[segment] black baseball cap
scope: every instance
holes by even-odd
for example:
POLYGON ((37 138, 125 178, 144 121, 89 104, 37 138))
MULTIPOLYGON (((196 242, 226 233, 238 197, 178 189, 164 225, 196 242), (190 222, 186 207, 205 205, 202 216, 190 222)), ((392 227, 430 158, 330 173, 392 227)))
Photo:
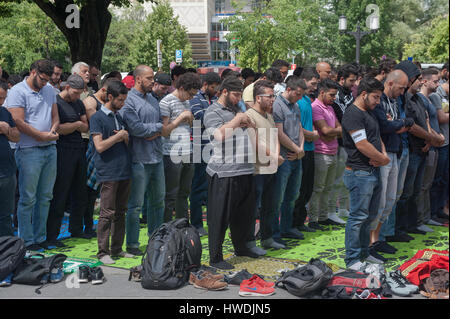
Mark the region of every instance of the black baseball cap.
POLYGON ((155 77, 154 81, 157 83, 164 85, 166 85, 170 86, 172 83, 171 76, 165 73, 158 73, 155 77))

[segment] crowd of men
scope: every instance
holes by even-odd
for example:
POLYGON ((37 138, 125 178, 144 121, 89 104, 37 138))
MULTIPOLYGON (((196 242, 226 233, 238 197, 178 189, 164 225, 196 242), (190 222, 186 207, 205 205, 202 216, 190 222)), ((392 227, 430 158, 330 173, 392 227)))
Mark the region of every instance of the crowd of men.
POLYGON ((97 236, 99 261, 112 265, 116 259, 141 255, 139 236, 141 223, 146 223, 149 236, 163 223, 186 216, 201 236, 208 235, 210 265, 222 269, 234 268, 223 257, 222 247, 228 227, 236 255, 257 258, 267 253, 267 249, 286 249, 286 238, 293 238, 301 246, 304 233, 328 230, 330 225, 345 227, 346 267, 358 270, 367 263, 384 263, 387 259, 378 253, 394 254, 397 249, 388 242, 408 242, 415 238, 410 234, 423 234, 434 231, 426 225, 441 226, 448 221, 448 102, 449 98, 448 67, 421 69, 420 64, 407 61, 399 62, 385 57, 376 69, 346 63, 335 70, 325 61, 313 67, 299 67, 289 76, 290 63, 279 59, 261 75, 247 68, 238 72, 227 69, 220 73, 197 74, 196 70, 177 66, 168 74, 155 71, 147 65, 139 65, 123 79, 119 71, 111 72, 99 82, 100 72, 97 66, 78 61, 66 75, 60 63, 44 59, 34 62, 25 76, 11 75, 0 83, 0 146, 0 236, 13 235, 15 228, 30 252, 66 246, 58 238, 65 213, 69 213, 69 230, 71 237, 90 239, 97 236), (94 206, 100 197, 98 224, 94 227, 94 206), (207 232, 203 226, 203 206, 206 206, 207 232))

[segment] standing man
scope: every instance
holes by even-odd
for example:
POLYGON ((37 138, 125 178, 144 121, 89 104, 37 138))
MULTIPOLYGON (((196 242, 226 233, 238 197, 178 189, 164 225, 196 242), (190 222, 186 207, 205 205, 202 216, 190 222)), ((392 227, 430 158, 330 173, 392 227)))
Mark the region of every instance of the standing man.
POLYGON ((248 85, 244 90, 242 96, 242 98, 247 108, 247 109, 252 107, 254 102, 253 92, 253 88, 255 83, 260 80, 266 80, 270 81, 275 85, 282 82, 283 78, 278 68, 272 67, 265 71, 262 77, 254 82, 248 85))
MULTIPOLYGON (((432 232, 433 230, 429 227, 427 225, 431 217, 430 191, 434 178, 438 162, 438 149, 430 146, 426 160, 423 183, 418 202, 418 229, 427 232, 432 232)), ((440 133, 440 129, 437 111, 433 104, 429 98, 430 94, 435 92, 439 86, 439 70, 432 68, 422 70, 422 85, 418 94, 421 98, 429 116, 429 123, 432 130, 441 136, 445 142, 445 137, 440 133)))
POLYGON ((366 78, 360 81, 358 89, 358 95, 353 104, 349 106, 344 114, 342 123, 344 147, 348 154, 344 176, 344 182, 350 193, 350 214, 346 224, 345 237, 345 245, 346 253, 345 262, 348 269, 360 270, 364 265, 363 261, 382 263, 369 255, 370 231, 370 225, 377 214, 381 188, 379 182, 379 167, 389 163, 389 158, 386 153, 380 134, 378 122, 372 111, 380 101, 384 88, 382 83, 373 78, 366 78))
POLYGON ((330 79, 331 71, 331 67, 329 63, 325 62, 320 62, 316 64, 316 70, 319 75, 320 78, 318 79, 321 81, 325 79, 330 79))
POLYGON ((330 199, 331 190, 335 181, 336 174, 338 143, 337 138, 342 136, 342 128, 337 118, 332 106, 337 94, 338 88, 336 83, 328 79, 325 79, 318 84, 318 96, 312 104, 312 115, 314 125, 319 133, 320 138, 315 141, 314 145, 314 181, 313 192, 310 200, 308 216, 309 216, 309 227, 314 229, 323 230, 320 225, 339 225, 342 224, 332 220, 328 217, 335 212, 336 206, 336 202, 330 199))
POLYGON ((229 225, 236 256, 249 256, 257 259, 258 255, 248 250, 246 246, 254 220, 255 198, 253 174, 254 170, 254 157, 247 130, 250 126, 254 128, 254 124, 248 116, 239 109, 238 103, 241 99, 243 87, 242 82, 236 77, 228 77, 222 83, 219 89, 220 95, 218 100, 209 106, 204 116, 204 123, 207 134, 209 134, 213 151, 212 156, 209 160, 206 171, 208 175, 208 201, 207 205, 208 241, 210 256, 210 265, 220 269, 233 269, 234 267, 223 259, 222 247, 226 231, 229 225))
POLYGON ((139 232, 140 228, 139 219, 144 202, 146 191, 149 196, 147 226, 149 235, 163 223, 165 187, 161 134, 163 126, 160 122, 160 116, 159 103, 151 94, 154 83, 154 71, 146 65, 138 65, 134 71, 135 86, 129 91, 124 107, 119 112, 128 128, 130 139, 131 165, 131 177, 132 181, 126 219, 126 251, 134 255, 144 255, 139 249, 139 232))
MULTIPOLYGON (((275 180, 275 176, 278 166, 282 164, 284 160, 279 154, 279 150, 280 152, 275 123, 271 114, 273 102, 275 98, 274 94, 273 85, 271 82, 264 80, 255 84, 254 91, 254 96, 255 103, 251 109, 245 111, 249 118, 255 122, 255 131, 249 129, 249 134, 257 134, 257 138, 253 135, 252 140, 257 141, 255 147, 257 154, 255 168, 254 183, 255 181, 257 203, 261 202, 260 215, 261 245, 265 248, 275 248, 273 249, 285 248, 285 246, 274 241, 272 237, 272 232, 273 210, 271 209, 272 203, 272 195, 274 190, 275 180)), ((252 229, 249 233, 249 240, 246 247, 257 255, 265 255, 266 251, 256 246, 256 240, 254 234, 254 228, 256 220, 256 214, 259 207, 255 206, 255 214, 252 224, 252 229)))
POLYGON ((20 133, 10 113, 6 108, 2 106, 7 96, 8 88, 7 83, 0 81, 0 208, 0 237, 5 236, 12 236, 14 235, 11 216, 14 213, 16 184, 16 166, 14 162, 14 155, 9 143, 10 142, 18 142, 20 137, 20 133))
POLYGON ((99 85, 98 78, 99 80, 100 71, 98 67, 95 63, 91 63, 89 66, 89 81, 87 84, 87 85, 93 93, 96 93, 99 89, 99 85))
POLYGON ((171 85, 172 85, 172 81, 169 75, 165 73, 157 73, 155 76, 154 80, 154 84, 151 93, 153 96, 158 102, 166 96, 171 85))
MULTIPOLYGON (((333 104, 333 108, 339 122, 342 123, 343 114, 344 114, 347 107, 353 103, 354 99, 351 89, 355 84, 358 74, 358 68, 352 64, 346 64, 339 69, 338 74, 338 92, 336 96, 336 99, 333 104)), ((343 182, 343 177, 347 155, 343 146, 342 137, 337 139, 339 145, 335 177, 335 182, 330 197, 335 203, 340 202, 337 211, 341 217, 348 217, 349 195, 347 190, 343 182)), ((342 224, 345 222, 335 214, 337 212, 331 212, 329 218, 338 223, 342 224)))
POLYGON ((46 239, 46 229, 49 206, 53 195, 53 187, 56 179, 57 161, 56 140, 60 137, 57 132, 59 124, 58 108, 56 102, 56 91, 47 84, 54 72, 54 64, 48 60, 38 60, 30 66, 30 75, 11 89, 5 102, 21 134, 16 151, 16 162, 19 173, 19 190, 20 196, 18 207, 19 236, 23 239, 28 250, 40 250, 46 239))
POLYGON ((188 217, 188 199, 191 189, 192 180, 194 173, 194 166, 192 162, 192 154, 191 129, 193 118, 189 102, 197 93, 201 86, 201 79, 196 73, 188 72, 181 75, 175 83, 175 90, 162 99, 160 103, 160 111, 163 127, 162 133, 163 139, 163 155, 166 191, 164 219, 165 223, 173 219, 173 211, 176 210, 176 218, 188 217))
POLYGON ((307 89, 301 99, 297 103, 300 109, 301 115, 301 123, 305 139, 304 146, 305 155, 302 159, 302 176, 300 194, 296 201, 293 216, 293 223, 300 231, 315 232, 315 229, 309 227, 304 224, 307 216, 307 211, 306 206, 310 200, 312 194, 314 183, 314 169, 314 142, 318 140, 319 134, 313 125, 312 101, 309 95, 313 93, 317 90, 319 76, 314 68, 306 68, 301 73, 300 78, 306 82, 307 89))
POLYGON ((83 233, 83 217, 86 206, 87 197, 86 190, 86 173, 87 167, 85 153, 85 146, 81 136, 81 132, 87 132, 89 127, 84 106, 79 98, 84 89, 84 81, 79 75, 70 75, 62 92, 57 95, 57 102, 60 124, 58 130, 60 137, 57 143, 57 172, 52 201, 51 200, 47 224, 47 245, 51 246, 64 247, 65 245, 57 240, 60 230, 66 204, 71 197, 73 205, 69 221, 69 230, 72 237, 91 238, 83 233))
POLYGON ((49 82, 50 85, 53 86, 58 95, 59 92, 60 94, 60 79, 62 74, 63 68, 62 64, 56 61, 52 61, 54 64, 54 71, 49 82))
POLYGON ((88 84, 90 81, 90 77, 89 66, 87 63, 83 62, 78 62, 73 65, 71 72, 72 74, 76 74, 82 77, 85 83, 85 89, 80 98, 83 101, 85 98, 94 93, 88 86, 88 84))
POLYGON ((278 169, 276 177, 275 188, 273 199, 274 204, 272 213, 273 219, 272 230, 273 228, 273 239, 284 246, 285 242, 280 237, 299 239, 304 239, 303 234, 297 229, 293 227, 293 212, 296 201, 299 195, 301 181, 302 169, 301 160, 304 156, 304 138, 300 112, 297 103, 302 97, 307 87, 304 81, 296 76, 290 76, 286 84, 286 90, 278 96, 273 105, 273 115, 276 126, 278 130, 278 138, 281 145, 280 154, 285 161, 278 169))
POLYGON ((286 87, 285 80, 288 74, 288 72, 290 65, 287 61, 283 60, 275 60, 272 64, 271 68, 272 67, 277 68, 280 72, 282 77, 282 81, 279 83, 275 84, 274 90, 276 97, 280 94, 285 91, 286 87))
POLYGON ((408 76, 402 70, 393 70, 387 77, 384 86, 384 90, 379 105, 377 105, 373 112, 377 118, 380 129, 381 137, 386 149, 387 154, 390 160, 389 164, 384 166, 380 167, 380 176, 381 190, 380 203, 378 213, 371 226, 371 239, 370 254, 380 260, 387 261, 384 257, 376 252, 394 253, 398 250, 383 240, 380 241, 380 231, 382 226, 388 219, 395 205, 398 186, 399 164, 399 160, 403 152, 403 146, 401 134, 407 132, 414 123, 413 119, 409 118, 401 118, 400 111, 397 102, 397 98, 404 93, 408 85, 408 76))
POLYGON ((195 167, 192 182, 190 197, 190 219, 191 223, 197 230, 201 236, 208 234, 203 227, 202 212, 202 205, 207 203, 208 193, 208 183, 206 175, 206 171, 207 163, 202 156, 205 146, 209 144, 209 139, 203 139, 204 129, 204 115, 209 106, 217 99, 216 96, 217 90, 220 83, 220 76, 214 72, 209 72, 202 77, 202 87, 192 100, 189 101, 194 118, 198 122, 194 122, 193 144, 194 164, 195 167), (194 123, 201 123, 201 130, 198 129, 198 125, 194 123), (200 153, 200 157, 195 155, 200 153), (202 134, 199 137, 198 133, 202 134), (200 146, 198 143, 200 140, 200 146))

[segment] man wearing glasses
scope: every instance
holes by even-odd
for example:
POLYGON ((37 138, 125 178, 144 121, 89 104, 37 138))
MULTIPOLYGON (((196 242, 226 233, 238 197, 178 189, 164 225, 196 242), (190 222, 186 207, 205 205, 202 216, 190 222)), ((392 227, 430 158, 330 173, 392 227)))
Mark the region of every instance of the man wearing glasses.
POLYGON ((30 75, 10 90, 5 104, 10 111, 21 134, 20 140, 17 144, 16 161, 19 173, 19 188, 20 198, 18 204, 19 237, 23 239, 28 250, 36 251, 42 249, 41 245, 46 241, 46 227, 50 201, 53 195, 53 188, 56 177, 56 168, 57 160, 56 141, 59 137, 57 131, 59 124, 59 118, 56 100, 56 93, 53 87, 47 84, 54 72, 54 64, 48 60, 38 60, 30 66, 30 75))

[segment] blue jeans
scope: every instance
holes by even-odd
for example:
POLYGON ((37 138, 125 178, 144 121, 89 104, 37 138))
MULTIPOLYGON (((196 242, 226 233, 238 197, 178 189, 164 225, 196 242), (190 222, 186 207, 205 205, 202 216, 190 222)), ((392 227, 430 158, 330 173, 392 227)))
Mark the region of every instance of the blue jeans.
POLYGON ((381 192, 381 186, 379 182, 379 169, 375 168, 370 172, 359 170, 354 171, 346 169, 344 173, 344 183, 349 191, 350 197, 350 214, 346 224, 345 235, 345 245, 346 253, 345 262, 348 267, 359 261, 361 261, 368 257, 369 253, 370 233, 370 225, 377 215, 381 192))
POLYGON ((431 213, 431 217, 435 217, 440 211, 442 213, 443 208, 448 198, 449 161, 449 145, 442 147, 438 148, 438 160, 437 167, 434 180, 430 191, 431 213))
POLYGON ((39 147, 21 148, 17 149, 15 155, 16 163, 19 173, 19 192, 20 196, 18 204, 18 226, 19 237, 23 239, 26 247, 33 244, 40 244, 46 240, 46 228, 50 202, 53 197, 53 189, 56 178, 57 164, 57 154, 56 145, 48 145, 50 146, 39 147))
MULTIPOLYGON (((256 198, 257 198, 256 203, 261 203, 259 207, 255 205, 255 217, 254 215, 255 221, 259 210, 260 222, 260 228, 261 240, 266 240, 272 237, 272 224, 273 216, 271 215, 273 211, 272 206, 273 202, 271 197, 273 193, 275 184, 275 174, 262 174, 260 175, 254 175, 256 198)), ((254 241, 255 223, 252 223, 252 227, 249 234, 250 238, 249 241, 254 241)))
POLYGON ((192 181, 191 191, 190 196, 190 219, 191 223, 195 228, 199 228, 203 227, 202 214, 202 205, 207 204, 208 190, 208 182, 206 176, 206 171, 207 163, 203 162, 199 163, 194 163, 195 167, 194 174, 192 181))
POLYGON ((409 158, 409 162, 406 174, 403 192, 397 204, 396 213, 396 218, 395 233, 399 234, 401 233, 405 233, 417 227, 417 220, 418 216, 417 207, 417 202, 422 186, 426 159, 425 155, 413 153, 410 153, 409 158))
POLYGON ((277 169, 276 178, 273 201, 274 200, 273 222, 272 225, 273 237, 277 238, 281 237, 280 231, 283 233, 287 233, 293 226, 293 211, 295 206, 295 202, 298 197, 301 184, 302 172, 302 164, 301 160, 297 160, 291 161, 287 160, 277 169), (279 213, 281 209, 281 219, 279 213))
POLYGON ((15 171, 11 176, 5 177, 0 178, 0 237, 5 236, 13 236, 14 234, 12 226, 12 221, 11 217, 14 212, 15 200, 16 180, 16 176, 15 171))
POLYGON ((398 175, 397 184, 396 201, 394 205, 391 213, 386 221, 382 226, 380 230, 379 239, 381 241, 385 241, 385 236, 393 236, 395 233, 396 209, 397 203, 401 196, 402 195, 409 161, 409 149, 404 147, 400 158, 398 161, 398 175))
POLYGON ((126 244, 128 248, 139 248, 139 230, 140 228, 139 219, 144 201, 145 194, 147 191, 147 227, 149 236, 163 223, 164 209, 165 186, 164 166, 162 160, 160 163, 152 164, 132 163, 132 179, 131 188, 126 217, 126 244))

